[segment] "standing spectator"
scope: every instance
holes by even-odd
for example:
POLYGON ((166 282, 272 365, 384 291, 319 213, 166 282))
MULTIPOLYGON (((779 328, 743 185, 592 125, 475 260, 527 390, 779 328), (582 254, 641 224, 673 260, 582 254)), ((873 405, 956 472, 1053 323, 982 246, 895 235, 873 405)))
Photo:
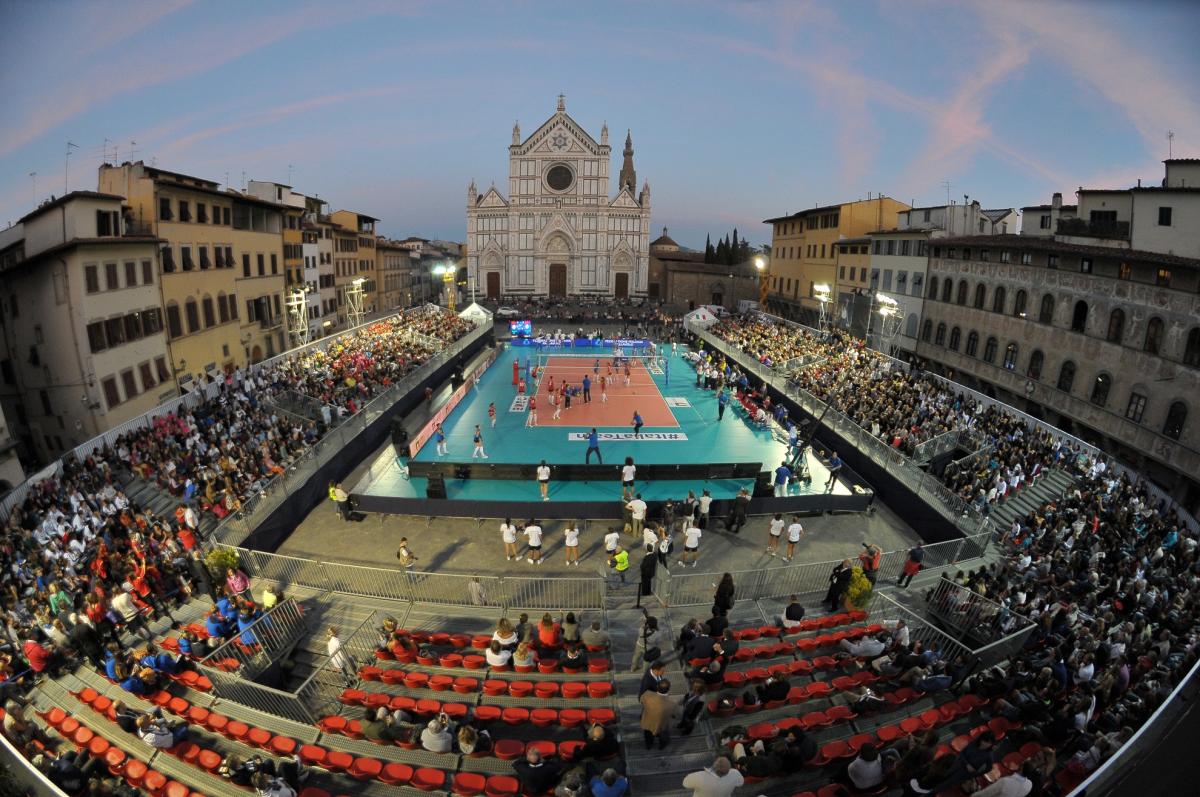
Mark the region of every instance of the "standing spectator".
POLYGON ((639 699, 642 706, 642 714, 640 724, 644 734, 646 750, 652 749, 654 742, 658 741, 659 749, 665 749, 669 740, 669 730, 678 713, 678 707, 669 699, 670 681, 663 679, 658 682, 656 690, 643 692, 639 699))
POLYGON ((680 708, 680 717, 677 727, 681 734, 685 736, 690 735, 694 728, 696 723, 706 708, 706 699, 707 687, 701 679, 693 679, 691 683, 691 688, 681 701, 680 708))
POLYGON ((628 792, 629 786, 628 780, 613 769, 608 767, 601 775, 593 777, 590 783, 590 790, 592 797, 623 797, 628 792))
POLYGON ((626 457, 623 465, 621 469, 622 491, 623 498, 628 501, 633 496, 636 474, 636 466, 632 457, 626 457))
POLYGON ((513 523, 511 518, 506 518, 500 527, 502 534, 502 540, 504 544, 506 557, 509 562, 519 558, 517 546, 517 528, 513 523))
POLYGON ((542 537, 543 531, 541 526, 533 519, 529 519, 526 524, 524 529, 524 533, 527 538, 528 553, 527 562, 534 564, 540 565, 542 561, 542 537))
POLYGON ((777 555, 779 545, 786 523, 783 518, 782 513, 776 513, 769 523, 768 529, 769 535, 767 545, 765 551, 773 557, 777 555))
POLYGON ((186 559, 188 572, 199 591, 207 595, 215 602, 218 597, 215 590, 211 575, 200 549, 196 547, 186 559))
POLYGON ((658 557, 656 552, 652 550, 644 554, 639 567, 640 575, 640 594, 643 596, 649 596, 653 591, 653 580, 656 573, 658 562, 658 557))
POLYGON ((568 521, 566 529, 564 531, 564 544, 566 551, 566 564, 579 566, 579 537, 580 533, 579 524, 575 522, 568 521))
POLYGON ((338 627, 330 626, 327 632, 327 653, 330 657, 330 663, 332 667, 339 670, 345 679, 348 686, 353 686, 356 681, 357 671, 355 664, 351 655, 345 650, 338 636, 338 627))
POLYGON ((881 547, 873 543, 864 542, 862 543, 864 550, 859 555, 859 562, 865 576, 873 586, 876 580, 881 563, 883 551, 881 547))
POLYGON ((627 506, 631 513, 631 521, 632 525, 631 532, 635 537, 641 535, 643 530, 643 525, 646 519, 647 505, 639 492, 628 502, 627 506))
POLYGON ((847 559, 836 565, 829 577, 829 586, 824 601, 829 607, 829 611, 836 611, 841 604, 843 595, 849 583, 852 573, 851 561, 847 559))
POLYGON ((684 530, 684 551, 678 563, 682 566, 688 565, 689 560, 692 567, 696 567, 698 560, 698 553, 699 541, 702 534, 701 530, 697 527, 693 525, 684 530))
POLYGON ((800 521, 799 515, 793 515, 792 521, 787 528, 787 551, 782 561, 786 562, 790 562, 794 554, 795 547, 799 542, 803 534, 803 527, 800 521))
POLYGON ((543 501, 549 501, 548 492, 551 470, 544 458, 536 468, 536 477, 538 484, 541 497, 543 501))
POLYGON ((714 594, 713 614, 726 614, 732 610, 734 603, 735 587, 731 573, 726 572, 715 587, 714 594))
POLYGON ((727 531, 736 534, 740 533, 741 527, 745 525, 748 507, 750 502, 750 493, 746 488, 740 489, 732 503, 730 515, 726 522, 727 531))
POLYGON ((414 567, 419 558, 414 555, 409 546, 407 537, 401 537, 396 555, 396 557, 406 569, 410 569, 414 567))
POLYGON ((898 586, 906 588, 910 585, 913 578, 921 569, 924 555, 922 544, 918 543, 914 548, 910 549, 906 560, 903 566, 901 575, 897 582, 898 586))
POLYGON ((242 597, 246 601, 253 602, 253 597, 251 593, 250 578, 240 569, 228 568, 226 574, 226 584, 230 595, 234 595, 242 597))
POLYGON ((626 584, 626 572, 629 568, 629 554, 622 546, 618 545, 609 560, 610 567, 616 572, 620 579, 622 585, 626 584))
POLYGON ((643 619, 638 638, 635 644, 635 649, 630 672, 635 672, 639 670, 647 659, 655 661, 661 653, 661 645, 662 637, 657 618, 646 614, 643 619))
POLYGON ((698 524, 701 529, 707 529, 712 501, 712 499, 709 489, 704 489, 698 501, 698 509, 699 515, 698 524))
POLYGON ((716 758, 711 766, 700 771, 691 773, 685 777, 682 783, 683 787, 692 790, 694 797, 731 797, 735 789, 743 785, 744 779, 741 773, 732 767, 729 759, 722 754, 716 758))
POLYGON ((474 576, 468 584, 468 588, 469 596, 473 605, 478 606, 483 606, 487 605, 487 596, 481 580, 478 576, 474 576))

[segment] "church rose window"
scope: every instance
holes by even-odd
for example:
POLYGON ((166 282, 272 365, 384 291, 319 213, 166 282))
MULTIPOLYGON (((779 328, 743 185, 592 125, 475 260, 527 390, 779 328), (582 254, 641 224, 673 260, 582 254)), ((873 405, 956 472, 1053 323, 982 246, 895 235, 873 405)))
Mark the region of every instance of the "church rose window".
POLYGON ((552 189, 556 191, 564 191, 571 187, 574 180, 574 176, 570 168, 561 164, 551 166, 546 176, 547 185, 552 189))

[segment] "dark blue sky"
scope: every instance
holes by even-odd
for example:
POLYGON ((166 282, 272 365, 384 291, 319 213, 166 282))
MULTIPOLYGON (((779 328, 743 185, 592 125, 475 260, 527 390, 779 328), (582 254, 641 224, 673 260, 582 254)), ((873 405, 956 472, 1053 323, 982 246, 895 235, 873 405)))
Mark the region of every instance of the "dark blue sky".
POLYGON ((573 117, 596 136, 606 120, 613 136, 616 170, 625 129, 633 129, 638 175, 652 186, 654 228, 668 226, 678 242, 694 247, 734 226, 756 243, 768 239, 762 218, 878 192, 926 205, 967 194, 989 206, 1034 204, 1082 185, 1111 187, 1160 178, 1170 129, 1176 156, 1200 156, 1200 60, 1193 38, 1200 25, 1195 3, 902 2, 634 2, 253 2, 167 0, 160 2, 0 2, 0 82, 7 105, 0 127, 0 227, 26 213, 38 197, 63 192, 65 142, 80 146, 71 157, 70 188, 93 188, 107 137, 109 156, 155 158, 159 166, 241 186, 241 175, 290 183, 297 189, 379 217, 383 233, 463 239, 467 183, 505 185, 512 122, 529 134, 551 113, 561 90, 573 117))

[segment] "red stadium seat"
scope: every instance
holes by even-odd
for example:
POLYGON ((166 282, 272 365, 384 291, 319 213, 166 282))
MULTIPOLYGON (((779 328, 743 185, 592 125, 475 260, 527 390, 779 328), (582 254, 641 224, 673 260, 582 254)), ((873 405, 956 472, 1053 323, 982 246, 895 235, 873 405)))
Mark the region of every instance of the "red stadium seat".
POLYGON ((443 703, 441 707, 442 712, 452 719, 459 720, 465 719, 469 713, 469 709, 467 705, 462 703, 443 703))
POLYGON ((865 744, 874 744, 876 740, 875 734, 870 733, 860 733, 852 736, 846 741, 849 746, 856 754, 865 744))
POLYGON ((513 681, 508 683, 508 692, 511 697, 527 697, 532 694, 534 686, 532 682, 528 681, 513 681))
POLYGON ((487 778, 485 789, 485 794, 489 797, 514 797, 520 792, 520 786, 518 781, 514 777, 503 775, 492 775, 487 778))
POLYGON ((473 797, 483 792, 486 786, 487 780, 485 776, 477 773, 465 772, 459 772, 453 776, 451 788, 452 793, 464 797, 473 797))
MULTIPOLYGON (((587 683, 587 693, 590 698, 595 699, 604 699, 610 697, 613 692, 613 686, 611 682, 603 681, 596 681, 587 683)), ((564 697, 566 696, 564 687, 564 697)))
POLYGON ((502 719, 502 710, 499 706, 485 705, 475 706, 474 715, 476 719, 482 722, 493 722, 502 719))
POLYGON ((566 740, 558 743, 557 750, 558 756, 565 761, 569 761, 573 759, 575 753, 584 746, 584 742, 577 740, 566 740))
POLYGON ((385 765, 377 778, 382 782, 391 785, 407 785, 411 779, 413 774, 413 768, 409 765, 397 762, 390 762, 385 765))
POLYGON ((115 747, 110 747, 104 756, 104 762, 110 773, 115 776, 120 776, 126 765, 127 754, 122 749, 115 747))
POLYGON ((153 797, 157 797, 165 791, 168 779, 164 774, 155 770, 149 770, 145 775, 142 782, 142 788, 153 797))
POLYGON ((506 724, 515 725, 523 724, 529 721, 530 713, 528 709, 517 707, 507 707, 502 709, 501 718, 506 724))
POLYGON ((264 748, 270 743, 272 737, 272 733, 262 728, 255 727, 250 729, 247 739, 249 743, 257 747, 264 748))
POLYGON ((348 773, 356 779, 363 781, 372 780, 376 778, 381 774, 383 766, 382 762, 376 759, 370 758, 356 758, 353 763, 348 773))
POLYGON ((616 714, 612 709, 604 708, 594 708, 588 710, 586 715, 588 724, 608 724, 616 721, 616 714))
POLYGON ((557 750, 557 746, 553 741, 540 740, 528 742, 526 746, 526 753, 530 750, 537 750, 541 755, 543 759, 555 755, 557 750))
POLYGON ((323 766, 328 752, 323 748, 316 745, 306 744, 301 746, 299 751, 302 763, 307 766, 323 766))
POLYGON ((534 693, 535 697, 542 699, 552 699, 558 696, 560 690, 559 683, 552 681, 545 681, 535 684, 534 693))
POLYGON ((535 708, 530 713, 530 720, 533 725, 537 727, 548 727, 556 723, 558 719, 558 714, 557 710, 549 708, 535 708))
POLYGON ((215 773, 220 766, 222 759, 220 754, 212 750, 206 749, 202 749, 199 754, 197 760, 200 767, 211 773, 215 773))
POLYGON ((346 772, 353 764, 354 760, 354 756, 343 751, 328 751, 325 757, 325 762, 322 767, 332 772, 346 772))
POLYGON ((477 670, 486 668, 487 665, 485 656, 473 655, 467 655, 463 657, 463 667, 472 670, 477 670))
POLYGON ((558 717, 559 723, 562 727, 567 728, 577 727, 581 725, 589 718, 585 711, 579 709, 567 708, 559 711, 558 717))
POLYGON ((290 757, 295 754, 297 746, 296 740, 285 736, 275 736, 270 740, 269 749, 273 754, 283 757, 290 757))
POLYGON ((322 718, 318 723, 318 726, 322 732, 329 733, 339 734, 343 733, 348 723, 347 718, 340 716, 331 716, 322 718))
POLYGON ((483 682, 483 692, 485 696, 502 696, 508 694, 508 690, 509 686, 507 681, 498 679, 490 679, 483 682))
POLYGON ((441 789, 445 782, 445 772, 441 770, 423 767, 415 771, 409 784, 421 790, 429 791, 441 789))
POLYGON ((447 675, 438 674, 431 677, 428 683, 428 688, 437 691, 445 691, 451 689, 454 683, 454 677, 447 675))
POLYGON ((514 760, 524 755, 525 751, 525 744, 519 740, 504 738, 495 741, 493 747, 493 752, 496 757, 502 760, 514 760))
POLYGON ((352 689, 345 689, 338 700, 345 705, 361 705, 367 696, 362 690, 352 689))
POLYGON ((455 677, 453 683, 453 690, 458 693, 463 694, 467 694, 476 691, 479 687, 479 680, 469 677, 455 677))

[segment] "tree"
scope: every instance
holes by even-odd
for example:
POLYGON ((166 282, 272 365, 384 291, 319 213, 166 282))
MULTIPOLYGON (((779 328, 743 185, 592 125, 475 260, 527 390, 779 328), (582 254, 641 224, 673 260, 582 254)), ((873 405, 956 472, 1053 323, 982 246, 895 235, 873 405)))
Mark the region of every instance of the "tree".
POLYGON ((726 262, 731 265, 739 262, 738 256, 739 252, 738 236, 736 226, 732 233, 732 240, 728 255, 728 259, 726 262))
POLYGON ((706 241, 704 259, 705 264, 714 262, 715 255, 715 251, 711 243, 711 236, 706 234, 706 241))

